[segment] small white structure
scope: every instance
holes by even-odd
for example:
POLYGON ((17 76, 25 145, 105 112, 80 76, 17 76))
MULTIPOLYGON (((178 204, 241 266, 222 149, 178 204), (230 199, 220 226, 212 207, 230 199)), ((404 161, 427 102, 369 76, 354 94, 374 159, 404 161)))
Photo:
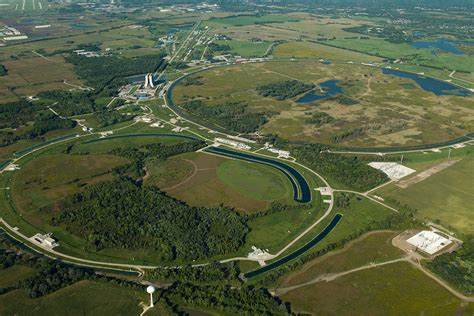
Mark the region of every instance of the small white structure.
POLYGON ((53 248, 59 246, 59 244, 56 240, 51 237, 52 234, 51 233, 47 234, 44 234, 38 233, 29 239, 36 243, 44 247, 52 249, 53 248))
POLYGON ((281 158, 289 158, 290 156, 290 152, 288 151, 283 150, 275 148, 268 148, 268 151, 278 154, 278 157, 281 158))
POLYGON ((452 243, 452 241, 432 231, 422 231, 408 239, 407 242, 412 245, 426 253, 432 255, 440 251, 452 243))
POLYGON ((154 307, 153 296, 154 291, 155 293, 155 288, 151 285, 149 285, 146 290, 150 295, 150 307, 154 307))
POLYGON ((16 164, 12 163, 10 164, 6 167, 5 168, 4 170, 7 171, 13 171, 18 170, 21 168, 16 164))
POLYGON ((402 178, 415 172, 415 170, 404 166, 398 163, 392 162, 372 162, 368 164, 368 165, 385 173, 390 179, 394 180, 398 180, 402 178))

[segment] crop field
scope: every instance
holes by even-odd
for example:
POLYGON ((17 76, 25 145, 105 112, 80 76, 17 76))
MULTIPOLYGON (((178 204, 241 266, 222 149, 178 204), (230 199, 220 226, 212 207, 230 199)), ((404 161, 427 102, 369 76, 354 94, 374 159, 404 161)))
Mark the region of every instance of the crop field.
POLYGON ((146 166, 150 173, 150 177, 146 182, 156 185, 169 194, 194 206, 217 206, 221 204, 233 207, 242 212, 252 212, 262 210, 268 207, 272 201, 283 200, 289 200, 291 190, 290 185, 284 175, 270 167, 212 156, 207 154, 187 154, 171 158, 164 162, 151 162, 146 166))
POLYGON ((61 56, 55 56, 46 58, 36 57, 5 61, 1 63, 8 69, 8 75, 3 77, 0 82, 0 103, 18 100, 19 96, 27 96, 34 95, 40 92, 52 90, 65 90, 76 89, 73 85, 77 85, 81 86, 83 83, 77 79, 74 73, 72 65, 65 63, 61 56))
POLYGON ((143 309, 138 305, 143 301, 147 301, 148 297, 145 291, 141 292, 111 284, 88 281, 81 281, 72 285, 42 297, 33 299, 29 298, 23 290, 16 290, 0 296, 0 314, 5 315, 28 315, 34 310, 34 315, 53 315, 62 314, 66 310, 69 315, 138 315, 143 309))
MULTIPOLYGON (((421 219, 435 222, 439 222, 443 225, 463 234, 470 234, 474 233, 474 219, 472 215, 472 205, 474 205, 474 184, 471 170, 474 170, 474 157, 469 155, 453 165, 419 182, 405 188, 401 188, 395 184, 391 184, 377 191, 377 194, 383 197, 389 197, 398 201, 403 204, 409 205, 417 210, 416 216, 421 219)), ((437 164, 444 160, 435 160, 437 164)))
POLYGON ((428 277, 409 263, 401 262, 352 273, 329 282, 322 282, 302 287, 284 294, 281 298, 292 302, 292 306, 296 311, 304 313, 348 315, 360 314, 375 315, 388 315, 413 314, 434 314, 455 315, 460 305, 461 301, 433 280, 428 277))
POLYGON ((237 65, 212 69, 200 72, 197 76, 202 84, 188 86, 178 85, 173 92, 173 100, 179 105, 194 99, 200 99, 210 106, 231 102, 245 102, 252 111, 276 112, 267 123, 260 128, 261 133, 274 133, 288 140, 302 140, 358 147, 371 147, 405 145, 417 145, 448 140, 467 134, 474 126, 474 97, 448 96, 438 96, 419 87, 413 80, 383 74, 380 68, 356 64, 336 63, 326 65, 316 61, 276 61, 264 63, 237 65), (344 105, 334 98, 306 103, 297 103, 299 96, 281 101, 268 97, 262 97, 256 90, 258 86, 288 80, 297 80, 314 83, 317 87, 322 83, 329 80, 339 80, 338 84, 343 90, 342 95, 355 101, 350 105, 344 105), (309 119, 317 112, 324 112, 335 119, 323 125, 311 123, 309 119), (357 135, 346 137, 341 140, 338 135, 354 134, 358 129, 363 131, 357 135))
POLYGON ((345 246, 342 250, 336 251, 307 263, 297 270, 282 277, 278 283, 278 287, 285 287, 308 282, 323 274, 343 272, 372 263, 377 263, 396 259, 402 257, 405 253, 392 245, 391 241, 399 232, 381 231, 375 231, 366 234, 356 240, 345 246))
POLYGON ((40 0, 2 0, 0 3, 0 12, 5 12, 3 11, 10 12, 19 13, 39 11, 47 10, 49 7, 49 2, 40 0))
POLYGON ((12 55, 24 55, 35 57, 32 51, 43 51, 47 53, 52 53, 61 48, 61 50, 71 50, 76 49, 78 45, 83 44, 99 43, 101 48, 114 48, 118 54, 128 52, 130 56, 135 49, 147 48, 152 49, 155 43, 150 32, 147 28, 137 28, 127 25, 122 24, 116 23, 111 24, 115 28, 101 26, 96 28, 88 29, 88 33, 83 31, 81 34, 71 34, 71 36, 54 38, 42 41, 30 42, 18 45, 2 47, 0 54, 0 60, 7 60, 12 55))

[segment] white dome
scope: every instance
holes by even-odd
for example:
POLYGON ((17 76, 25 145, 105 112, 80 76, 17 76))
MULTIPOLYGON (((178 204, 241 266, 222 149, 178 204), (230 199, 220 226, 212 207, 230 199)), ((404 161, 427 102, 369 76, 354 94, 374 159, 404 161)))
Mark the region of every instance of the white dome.
POLYGON ((149 294, 154 293, 155 292, 155 288, 151 285, 146 288, 148 289, 146 289, 149 294))

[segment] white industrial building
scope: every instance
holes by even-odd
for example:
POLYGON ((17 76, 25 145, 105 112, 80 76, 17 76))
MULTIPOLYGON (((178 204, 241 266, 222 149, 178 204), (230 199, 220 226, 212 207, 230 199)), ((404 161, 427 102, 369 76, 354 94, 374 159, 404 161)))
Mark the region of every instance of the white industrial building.
POLYGON ((218 143, 219 143, 232 146, 233 147, 243 150, 248 150, 252 148, 246 144, 238 142, 233 140, 222 138, 215 138, 215 142, 218 143))
POLYGON ((418 249, 430 255, 432 255, 440 251, 452 243, 452 241, 432 231, 421 231, 407 240, 409 244, 414 246, 418 249))

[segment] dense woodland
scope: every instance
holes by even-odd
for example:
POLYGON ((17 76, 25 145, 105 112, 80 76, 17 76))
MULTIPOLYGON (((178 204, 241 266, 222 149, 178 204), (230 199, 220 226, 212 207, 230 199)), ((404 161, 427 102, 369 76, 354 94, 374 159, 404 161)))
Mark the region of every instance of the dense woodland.
POLYGON ((134 115, 127 115, 114 111, 106 110, 102 110, 104 111, 97 112, 95 116, 99 124, 99 127, 105 127, 111 125, 117 124, 123 122, 132 120, 134 117, 134 115))
POLYGON ((54 104, 51 106, 59 115, 64 116, 72 116, 81 114, 90 113, 100 110, 103 110, 104 106, 100 106, 96 104, 93 97, 91 93, 87 92, 72 92, 56 90, 54 91, 50 91, 39 93, 38 97, 48 100, 54 104))
POLYGON ((229 130, 240 133, 250 133, 254 132, 262 125, 268 121, 268 117, 273 114, 269 112, 252 112, 247 109, 247 104, 240 102, 231 102, 219 105, 210 106, 205 104, 199 100, 194 100, 186 103, 182 106, 185 110, 195 115, 204 120, 215 124, 229 130))
POLYGON ((234 252, 240 248, 248 231, 247 225, 238 213, 227 207, 205 208, 199 208, 191 207, 162 193, 158 188, 149 186, 142 187, 123 176, 112 181, 102 183, 87 187, 83 192, 73 195, 63 207, 63 211, 51 222, 56 225, 62 225, 70 232, 87 240, 90 246, 96 250, 107 248, 147 249, 156 251, 162 260, 189 260, 202 258, 234 252))
POLYGON ((389 180, 384 173, 366 165, 370 162, 361 157, 357 156, 348 156, 331 154, 323 151, 325 146, 314 144, 308 144, 306 145, 295 145, 291 146, 293 155, 302 163, 307 165, 314 170, 317 170, 325 176, 344 186, 360 191, 366 191, 383 183, 389 180))
POLYGON ((316 86, 312 83, 306 83, 296 80, 289 80, 286 81, 268 84, 257 87, 259 94, 265 97, 272 97, 278 100, 283 100, 294 97, 310 90, 316 86))
POLYGON ((9 130, 0 131, 0 147, 11 145, 21 139, 33 139, 41 136, 50 131, 61 129, 70 129, 76 127, 76 122, 69 119, 61 119, 48 110, 42 109, 42 107, 31 103, 25 100, 9 103, 0 105, 0 128, 9 128, 9 130), (21 127, 25 128, 14 130, 21 127))
POLYGON ((174 313, 182 314, 184 311, 181 307, 197 307, 209 309, 231 315, 290 315, 291 311, 290 306, 270 294, 268 290, 251 286, 246 286, 239 288, 235 288, 222 285, 213 285, 199 286, 186 283, 176 283, 162 294, 162 298, 174 313))
POLYGON ((71 54, 66 60, 70 63, 74 64, 75 70, 79 77, 86 81, 88 85, 90 85, 97 89, 100 95, 108 96, 116 94, 117 88, 125 83, 125 77, 134 75, 147 73, 164 68, 166 64, 163 59, 164 55, 160 54, 156 55, 143 56, 132 58, 121 58, 113 56, 107 56, 90 58, 74 54, 71 54))
POLYGON ((464 292, 470 295, 474 294, 474 236, 468 236, 463 244, 461 249, 450 253, 446 253, 438 256, 428 263, 428 267, 443 278, 457 287, 464 292))

